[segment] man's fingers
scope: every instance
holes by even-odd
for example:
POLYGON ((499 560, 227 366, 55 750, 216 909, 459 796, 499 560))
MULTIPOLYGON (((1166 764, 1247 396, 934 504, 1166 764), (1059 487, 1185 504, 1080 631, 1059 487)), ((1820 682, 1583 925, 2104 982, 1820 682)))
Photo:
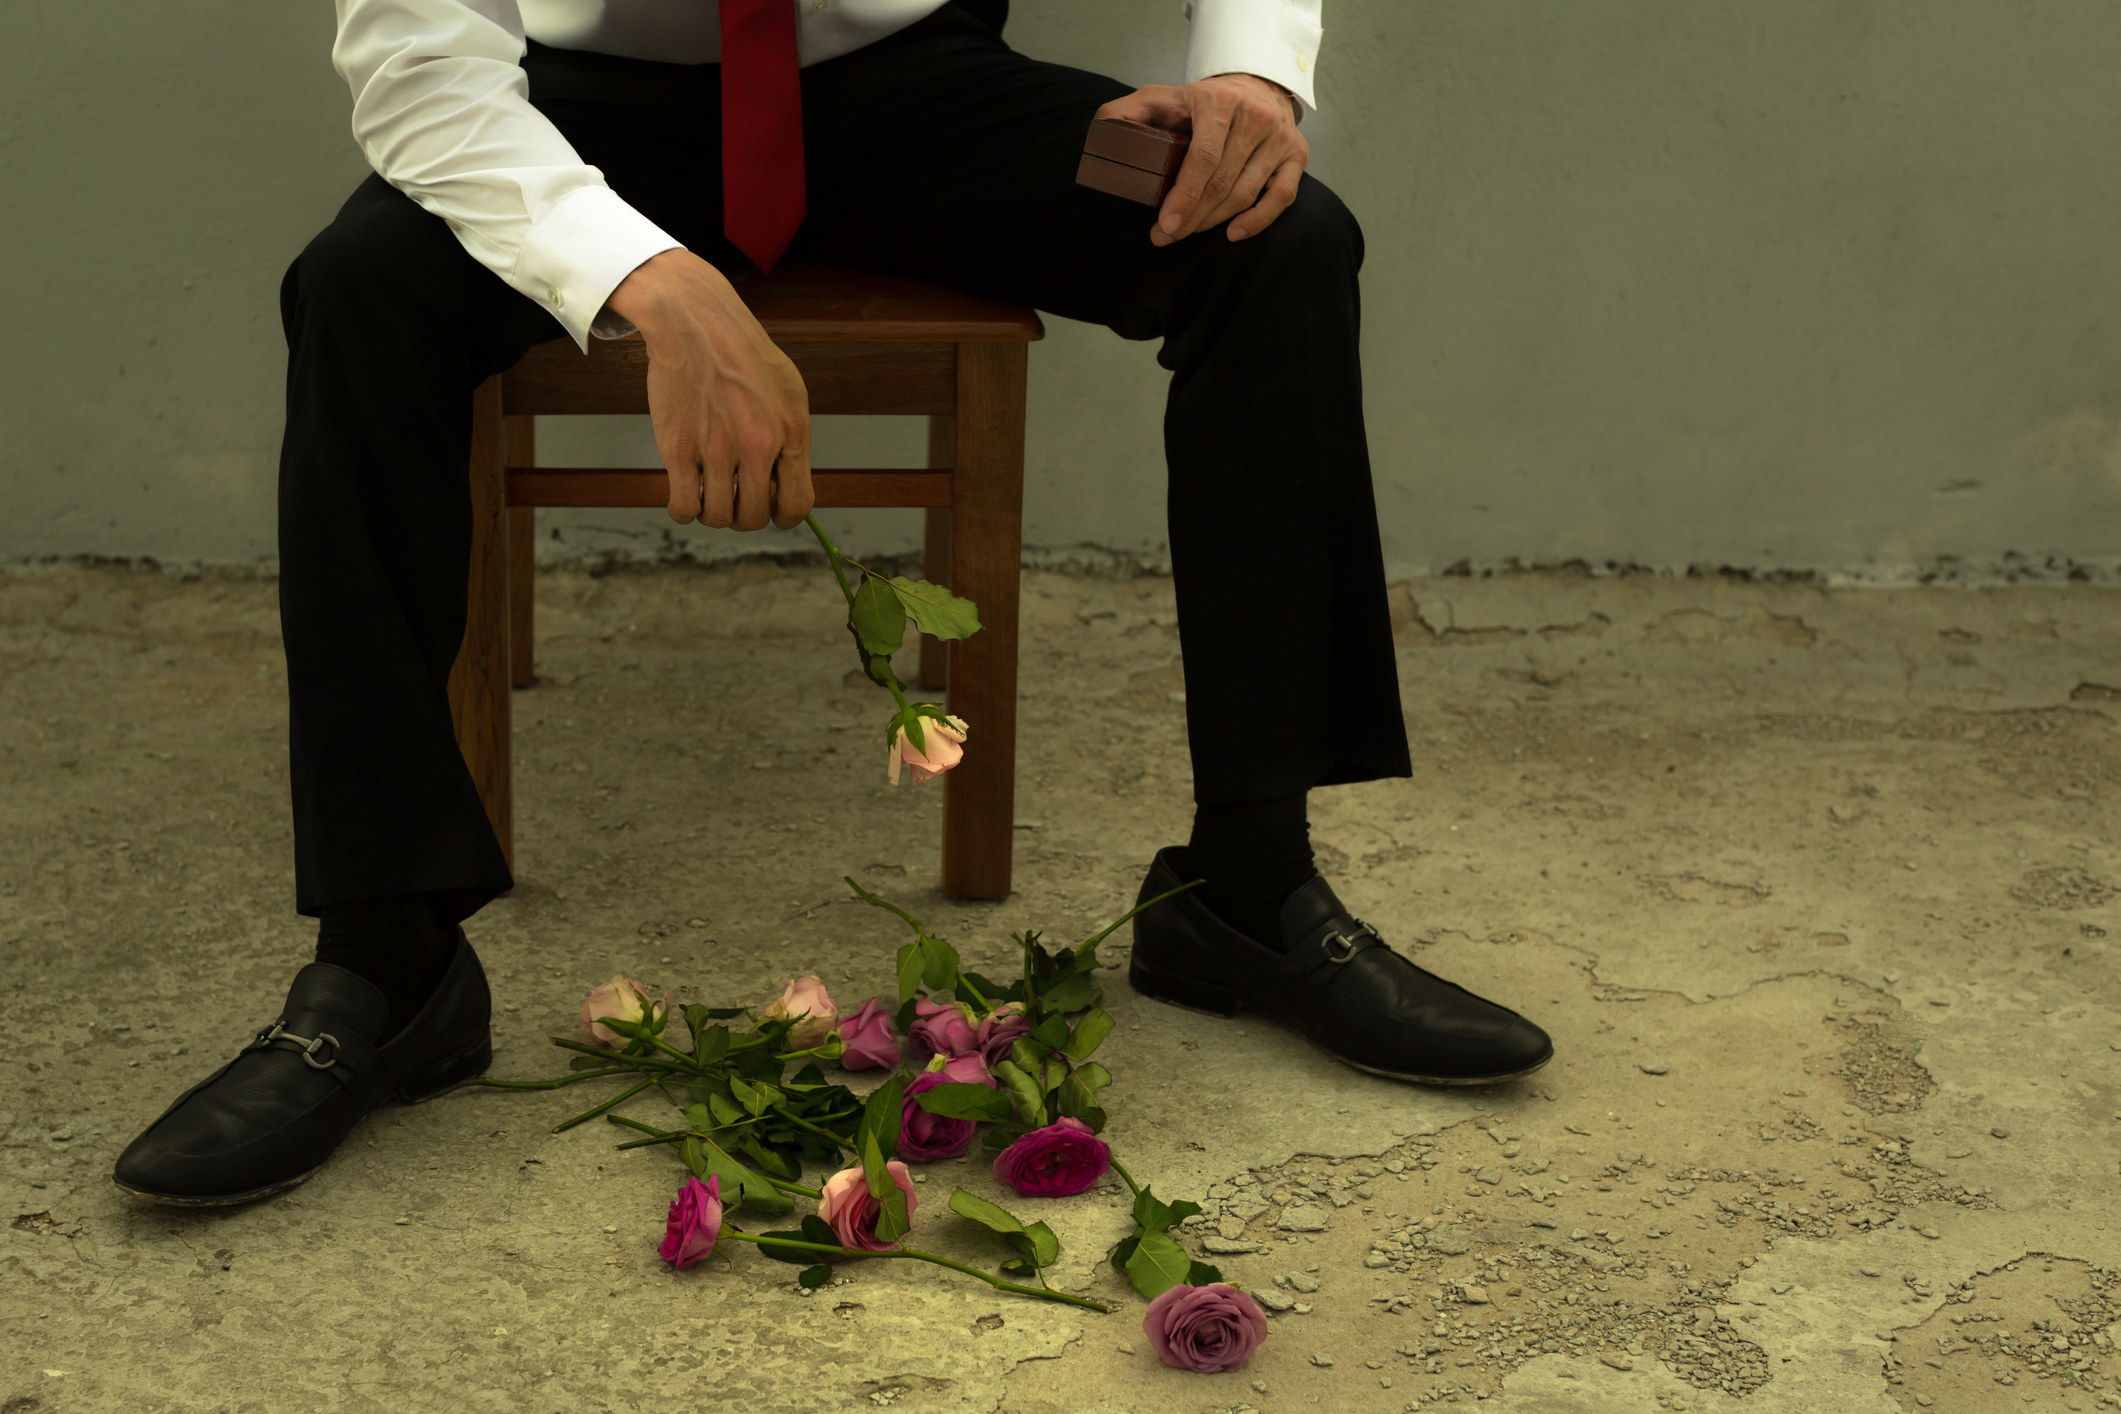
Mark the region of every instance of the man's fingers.
POLYGON ((1255 234, 1270 224, 1292 204, 1299 191, 1303 164, 1293 156, 1284 161, 1275 171, 1257 203, 1249 210, 1232 219, 1228 232, 1229 240, 1241 240, 1255 234))
POLYGON ((702 505, 699 519, 702 524, 719 529, 728 528, 732 523, 735 506, 735 457, 719 439, 710 439, 707 452, 702 456, 702 505))
POLYGON ((790 529, 800 525, 814 507, 814 493, 808 444, 784 447, 776 465, 773 495, 773 522, 779 529, 790 529))
POLYGON ((1098 118, 1115 118, 1147 123, 1153 126, 1183 130, 1189 119, 1189 113, 1175 86, 1151 85, 1100 106, 1094 116, 1098 118))
POLYGON ((689 448, 674 445, 666 448, 659 446, 659 453, 664 460, 668 481, 668 514, 678 524, 688 524, 699 517, 702 502, 701 477, 696 455, 689 448))
POLYGON ((747 531, 759 530, 769 523, 772 510, 772 482, 774 457, 772 453, 747 452, 736 471, 734 479, 735 501, 732 523, 737 530, 747 531))
POLYGON ((1253 152, 1229 193, 1214 211, 1210 212, 1201 223, 1201 229, 1207 229, 1247 212, 1258 202, 1277 168, 1285 158, 1278 150, 1279 144, 1263 143, 1253 152))

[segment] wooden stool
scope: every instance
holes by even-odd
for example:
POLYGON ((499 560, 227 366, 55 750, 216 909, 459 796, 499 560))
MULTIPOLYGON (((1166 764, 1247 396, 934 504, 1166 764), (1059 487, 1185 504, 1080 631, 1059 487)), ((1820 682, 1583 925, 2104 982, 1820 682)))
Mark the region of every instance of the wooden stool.
MULTIPOLYGON (((816 504, 823 507, 925 507, 925 576, 976 602, 983 628, 969 639, 946 644, 920 638, 918 682, 947 690, 948 710, 972 726, 964 763, 944 776, 943 889, 952 898, 1005 898, 1011 885, 1019 586, 1027 344, 1044 336, 1034 311, 915 281, 833 267, 785 266, 737 287, 752 312, 804 375, 812 414, 924 415, 930 420, 926 469, 815 469, 816 504)), ((645 345, 637 338, 594 342, 586 359, 565 338, 538 346, 475 392, 470 477, 474 522, 466 636, 448 686, 459 742, 505 853, 513 864, 509 689, 532 684, 535 507, 666 507, 664 470, 537 467, 531 419, 540 414, 647 414, 645 345)))

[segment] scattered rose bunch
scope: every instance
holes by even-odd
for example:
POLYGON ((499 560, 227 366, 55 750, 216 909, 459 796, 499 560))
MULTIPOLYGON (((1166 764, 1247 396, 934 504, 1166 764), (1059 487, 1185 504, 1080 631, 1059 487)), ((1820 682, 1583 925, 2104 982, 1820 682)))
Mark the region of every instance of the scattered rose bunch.
POLYGON ((1052 1289, 1044 1277, 1061 1250, 1053 1230, 958 1187, 947 1201, 950 1213, 990 1230, 1005 1251, 995 1274, 906 1245, 918 1205, 909 1165, 959 1158, 979 1145, 991 1151, 996 1184, 1028 1200, 1077 1196, 1115 1172, 1132 1192, 1135 1232, 1109 1254, 1110 1263, 1150 1302, 1143 1329, 1161 1361, 1179 1368, 1211 1372, 1242 1366, 1266 1331, 1258 1304, 1179 1246, 1168 1231, 1201 1210, 1194 1202, 1161 1200, 1132 1177, 1100 1136, 1108 1118, 1099 1101, 1113 1077, 1093 1056, 1114 1029, 1095 981, 1103 939, 1160 898, 1149 900, 1072 949, 1048 950, 1035 932, 1019 935, 1021 974, 1005 984, 964 969, 955 949, 907 912, 849 881, 858 897, 903 919, 913 937, 896 951, 894 998, 874 997, 845 1014, 816 975, 785 979, 780 995, 760 1008, 681 1006, 623 975, 593 990, 581 1005, 582 1038, 552 1038, 575 1055, 572 1074, 551 1080, 472 1083, 544 1090, 604 1077, 631 1081, 616 1096, 555 1126, 556 1133, 597 1117, 640 1134, 619 1148, 673 1147, 690 1173, 669 1209, 659 1255, 679 1270, 698 1264, 730 1240, 752 1243, 767 1257, 802 1266, 797 1282, 810 1289, 829 1281, 836 1263, 860 1259, 916 1260, 950 1268, 1012 1293, 1106 1312, 1104 1303, 1052 1289), (616 1113, 617 1106, 651 1088, 668 1097, 683 1123, 659 1127, 616 1113), (738 1229, 728 1210, 786 1218, 803 1197, 816 1207, 792 1226, 753 1233, 738 1229), (827 1078, 820 1062, 885 1077, 861 1096, 827 1078), (799 1181, 813 1167, 827 1174, 815 1189, 799 1181), (683 1020, 687 1043, 674 1043, 673 1017, 683 1020))

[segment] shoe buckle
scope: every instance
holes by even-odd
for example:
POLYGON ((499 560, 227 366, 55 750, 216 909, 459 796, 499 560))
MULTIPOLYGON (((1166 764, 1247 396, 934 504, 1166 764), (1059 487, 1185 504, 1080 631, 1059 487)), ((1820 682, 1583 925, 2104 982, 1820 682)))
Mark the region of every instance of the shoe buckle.
POLYGON ((283 1021, 277 1021, 266 1031, 261 1033, 253 1045, 265 1046, 278 1039, 285 1039, 299 1045, 304 1063, 315 1069, 326 1070, 335 1065, 338 1059, 339 1043, 334 1035, 320 1032, 317 1038, 304 1038, 286 1029, 283 1021), (330 1055, 321 1061, 316 1058, 320 1047, 329 1043, 330 1055))
POLYGON ((1321 947, 1328 961, 1337 964, 1347 963, 1364 945, 1353 936, 1336 930, 1322 940, 1321 947))

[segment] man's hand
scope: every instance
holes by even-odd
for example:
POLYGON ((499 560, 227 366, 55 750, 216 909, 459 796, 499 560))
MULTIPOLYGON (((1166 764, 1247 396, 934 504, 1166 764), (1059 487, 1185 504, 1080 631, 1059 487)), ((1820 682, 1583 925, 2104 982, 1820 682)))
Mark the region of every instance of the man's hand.
POLYGON ((609 297, 610 309, 640 328, 649 356, 647 388, 656 445, 669 475, 669 515, 680 524, 698 520, 714 528, 761 529, 770 521, 784 530, 799 525, 813 507, 807 391, 796 367, 772 342, 720 272, 691 252, 674 248, 652 258, 633 271, 609 297))
POLYGON ((1270 225, 1294 200, 1308 157, 1308 144, 1296 128, 1294 99, 1275 83, 1249 74, 1223 74, 1178 87, 1151 85, 1100 107, 1096 117, 1129 119, 1192 134, 1188 153, 1149 238, 1160 247, 1228 220, 1228 239, 1240 240, 1270 225))

